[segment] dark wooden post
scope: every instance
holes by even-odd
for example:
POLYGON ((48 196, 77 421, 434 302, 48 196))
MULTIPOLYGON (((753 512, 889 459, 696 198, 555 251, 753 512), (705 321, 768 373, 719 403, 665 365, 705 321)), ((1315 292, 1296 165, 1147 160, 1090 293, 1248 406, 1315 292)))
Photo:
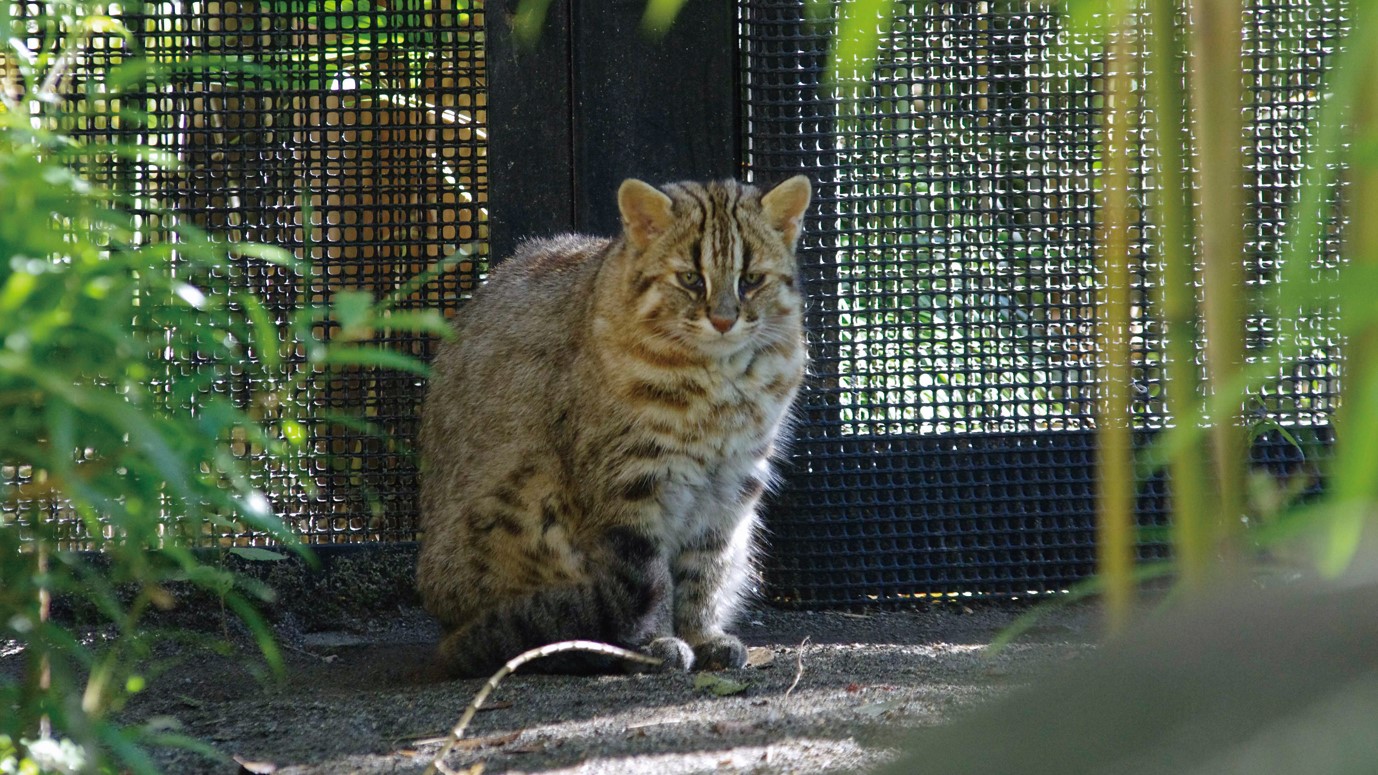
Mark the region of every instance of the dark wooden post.
POLYGON ((523 47, 512 36, 511 26, 518 0, 501 0, 488 6, 490 245, 494 261, 508 255, 519 240, 571 230, 611 236, 620 228, 614 193, 623 179, 634 176, 655 183, 736 176, 740 155, 735 7, 719 0, 689 0, 673 27, 661 39, 648 38, 640 29, 645 0, 552 1, 540 40, 533 47, 523 47))
POLYGON ((570 48, 570 0, 551 2, 542 34, 533 44, 523 45, 514 36, 512 26, 519 0, 500 0, 485 7, 486 57, 488 80, 488 187, 490 257, 494 262, 510 254, 522 238, 555 234, 573 228, 573 192, 570 48))

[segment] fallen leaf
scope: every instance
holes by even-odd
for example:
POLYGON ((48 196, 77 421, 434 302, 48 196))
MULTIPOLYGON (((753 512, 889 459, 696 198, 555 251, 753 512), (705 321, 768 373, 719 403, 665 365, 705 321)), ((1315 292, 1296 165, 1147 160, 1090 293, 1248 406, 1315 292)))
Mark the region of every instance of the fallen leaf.
POLYGON ((485 705, 480 708, 478 712, 486 712, 498 710, 507 709, 514 707, 514 703, 511 701, 497 701, 485 705))
POLYGON ((721 677, 713 674, 701 673, 694 680, 694 689, 706 689, 716 696, 728 696, 738 694, 748 689, 748 684, 721 677))
POLYGON ((760 668, 768 666, 773 663, 775 656, 774 649, 762 647, 750 647, 748 651, 747 667, 754 668, 760 668))
POLYGON ((860 685, 856 683, 850 683, 846 686, 845 691, 849 693, 858 693, 861 689, 860 685))

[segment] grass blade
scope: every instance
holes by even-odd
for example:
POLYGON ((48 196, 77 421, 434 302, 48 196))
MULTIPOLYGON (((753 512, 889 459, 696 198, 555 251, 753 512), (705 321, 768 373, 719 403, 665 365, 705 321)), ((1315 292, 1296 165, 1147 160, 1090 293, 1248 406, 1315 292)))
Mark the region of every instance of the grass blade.
MULTIPOLYGON (((1185 65, 1182 37, 1177 28, 1177 0, 1151 0, 1147 8, 1150 52, 1149 97, 1155 120, 1157 142, 1153 148, 1160 185, 1151 212, 1156 228, 1158 257, 1162 267, 1157 298, 1163 320, 1165 402, 1168 415, 1180 424, 1200 401, 1200 387, 1195 365, 1197 318, 1190 182, 1185 151, 1189 143, 1185 95, 1179 75, 1185 65)), ((1211 508, 1204 478, 1206 460, 1199 445, 1187 445, 1170 460, 1172 538, 1181 581, 1189 590, 1203 590, 1212 556, 1206 523, 1211 508)))
MULTIPOLYGON (((1199 192, 1198 220, 1203 270, 1202 285, 1207 380, 1213 394, 1227 393, 1244 368, 1244 319, 1245 299, 1243 245, 1245 202, 1243 172, 1245 165, 1240 140, 1243 135, 1242 10, 1239 0, 1190 0, 1188 32, 1193 50, 1187 76, 1194 108, 1199 192)), ((1235 400, 1211 415, 1211 450, 1218 494, 1212 512, 1217 543, 1230 555, 1245 509, 1247 447, 1241 401, 1235 400)))
POLYGON ((1109 48, 1106 62, 1104 128, 1102 151, 1104 174, 1100 207, 1099 262, 1103 273, 1096 319, 1097 344, 1099 353, 1097 562, 1105 593, 1107 634, 1118 634, 1128 623, 1134 607, 1134 475, 1130 405, 1131 356, 1130 347, 1131 264, 1129 227, 1136 219, 1131 211, 1129 162, 1133 137, 1134 94, 1133 19, 1124 13, 1109 48))

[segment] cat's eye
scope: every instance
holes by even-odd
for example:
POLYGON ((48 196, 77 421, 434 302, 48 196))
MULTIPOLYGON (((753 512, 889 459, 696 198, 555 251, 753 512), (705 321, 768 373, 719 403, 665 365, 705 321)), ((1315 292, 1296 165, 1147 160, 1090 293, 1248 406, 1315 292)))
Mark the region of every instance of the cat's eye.
POLYGON ((702 288, 704 284, 703 276, 700 273, 692 271, 685 271, 677 273, 677 278, 680 284, 686 288, 696 290, 702 288))
POLYGON ((739 286, 742 292, 750 291, 759 287, 765 281, 765 274, 756 272, 749 272, 742 275, 739 281, 739 286))

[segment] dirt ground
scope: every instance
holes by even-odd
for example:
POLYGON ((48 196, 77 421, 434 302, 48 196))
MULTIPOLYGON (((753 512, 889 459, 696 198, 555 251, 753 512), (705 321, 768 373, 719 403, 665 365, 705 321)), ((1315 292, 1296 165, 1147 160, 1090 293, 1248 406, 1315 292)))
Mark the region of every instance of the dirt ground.
MULTIPOLYGON (((1094 633, 1094 610, 1082 606, 1049 614, 1025 639, 991 657, 986 647, 1027 605, 952 602, 917 611, 860 614, 753 609, 739 630, 761 666, 713 674, 675 674, 584 677, 516 674, 501 684, 471 725, 464 744, 446 759, 455 771, 583 773, 800 772, 859 772, 893 758, 898 738, 914 729, 939 725, 965 710, 1024 682, 1041 668, 1087 650, 1094 633)), ((437 675, 429 660, 438 632, 423 612, 409 609, 357 623, 348 630, 292 632, 292 621, 281 622, 288 672, 282 681, 261 682, 240 660, 199 656, 162 674, 126 711, 128 718, 198 738, 225 755, 219 763, 179 749, 157 752, 167 773, 421 773, 441 746, 441 740, 482 684, 481 680, 446 680, 437 675)))

